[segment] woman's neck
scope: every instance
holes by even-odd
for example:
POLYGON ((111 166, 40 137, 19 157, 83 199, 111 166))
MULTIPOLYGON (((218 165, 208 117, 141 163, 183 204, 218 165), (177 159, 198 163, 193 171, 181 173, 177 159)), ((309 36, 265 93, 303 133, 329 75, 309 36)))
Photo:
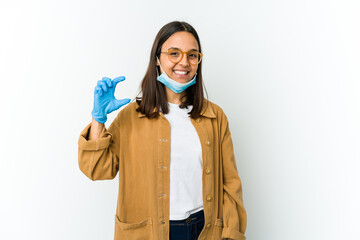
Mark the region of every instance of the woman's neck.
POLYGON ((183 103, 181 101, 182 96, 184 96, 185 92, 177 93, 174 92, 167 87, 165 85, 167 100, 168 102, 176 104, 179 104, 183 103))

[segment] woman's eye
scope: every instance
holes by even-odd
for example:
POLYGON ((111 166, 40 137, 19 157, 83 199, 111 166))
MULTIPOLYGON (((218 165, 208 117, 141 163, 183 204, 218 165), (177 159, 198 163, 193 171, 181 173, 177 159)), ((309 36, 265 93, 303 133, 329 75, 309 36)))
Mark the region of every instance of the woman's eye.
POLYGON ((192 58, 196 58, 194 59, 198 58, 198 55, 196 54, 190 54, 189 57, 192 58))
POLYGON ((177 52, 173 52, 169 54, 172 56, 178 56, 180 54, 177 52))

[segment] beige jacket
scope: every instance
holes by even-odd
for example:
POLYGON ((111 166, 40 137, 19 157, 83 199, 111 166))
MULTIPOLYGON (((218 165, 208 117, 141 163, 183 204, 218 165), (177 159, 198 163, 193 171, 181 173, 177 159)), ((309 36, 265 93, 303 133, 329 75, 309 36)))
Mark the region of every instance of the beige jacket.
MULTIPOLYGON (((78 161, 81 171, 92 180, 114 179, 119 171, 119 185, 117 205, 115 220, 115 240, 169 240, 169 203, 170 181, 170 124, 162 114, 156 119, 149 119, 144 115, 136 111, 138 104, 134 101, 121 110, 108 129, 104 128, 99 139, 87 140, 90 124, 82 131, 78 143, 78 161)), ((199 136, 202 149, 203 171, 202 175, 203 189, 203 204, 205 219, 205 224, 198 240, 220 240, 226 238, 238 240, 245 240, 245 232, 247 221, 247 217, 243 202, 242 185, 238 173, 233 150, 233 146, 227 118, 222 109, 218 105, 206 100, 200 118, 196 119, 190 118, 199 136)))

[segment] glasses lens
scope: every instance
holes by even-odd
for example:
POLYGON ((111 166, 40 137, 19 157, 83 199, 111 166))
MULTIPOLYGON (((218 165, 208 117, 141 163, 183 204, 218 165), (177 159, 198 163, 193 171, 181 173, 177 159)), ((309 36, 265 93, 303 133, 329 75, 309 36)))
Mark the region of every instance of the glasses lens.
POLYGON ((189 52, 188 53, 188 58, 190 63, 194 65, 199 63, 201 59, 200 53, 197 51, 191 51, 189 52))
POLYGON ((168 53, 169 60, 175 63, 179 62, 181 58, 182 54, 180 50, 176 49, 170 49, 169 48, 168 53))
MULTIPOLYGON (((168 56, 170 61, 174 63, 178 63, 182 59, 182 55, 183 55, 182 51, 178 49, 169 49, 168 52, 168 56)), ((195 65, 197 65, 201 60, 201 56, 200 52, 196 51, 190 51, 186 54, 190 64, 195 65)))

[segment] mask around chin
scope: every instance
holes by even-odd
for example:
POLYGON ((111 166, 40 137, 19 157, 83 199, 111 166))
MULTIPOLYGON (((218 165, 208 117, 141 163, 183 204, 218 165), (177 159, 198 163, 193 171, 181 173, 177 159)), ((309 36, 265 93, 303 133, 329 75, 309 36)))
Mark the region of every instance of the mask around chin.
POLYGON ((158 63, 162 71, 162 74, 157 77, 157 80, 162 83, 166 86, 171 90, 176 93, 180 93, 187 89, 189 87, 195 84, 196 82, 196 73, 194 76, 191 80, 186 83, 180 83, 170 78, 162 68, 160 62, 158 58, 157 59, 158 63))

